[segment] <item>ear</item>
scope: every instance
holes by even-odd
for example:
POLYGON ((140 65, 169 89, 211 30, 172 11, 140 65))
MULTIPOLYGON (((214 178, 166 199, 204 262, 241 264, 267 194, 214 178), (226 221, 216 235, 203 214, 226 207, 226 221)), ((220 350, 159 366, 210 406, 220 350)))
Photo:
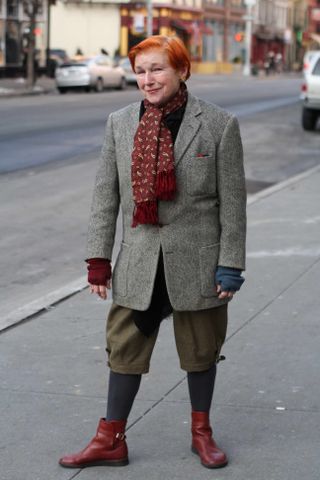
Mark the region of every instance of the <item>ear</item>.
POLYGON ((183 67, 179 72, 180 78, 180 80, 184 82, 185 80, 186 82, 186 80, 188 69, 187 67, 183 67))

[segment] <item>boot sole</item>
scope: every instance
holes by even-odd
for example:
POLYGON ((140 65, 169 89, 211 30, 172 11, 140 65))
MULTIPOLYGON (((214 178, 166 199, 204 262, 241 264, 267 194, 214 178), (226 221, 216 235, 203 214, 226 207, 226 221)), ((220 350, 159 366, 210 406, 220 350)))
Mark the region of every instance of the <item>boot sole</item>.
MULTIPOLYGON (((201 461, 201 457, 200 459, 201 463, 205 468, 211 469, 215 469, 222 468, 228 465, 228 461, 225 462, 217 465, 207 464, 201 461)), ((198 452, 192 445, 191 447, 191 451, 195 454, 200 457, 199 453, 198 452)))
POLYGON ((60 465, 65 468, 72 468, 79 469, 92 467, 97 466, 111 466, 116 467, 125 466, 129 464, 129 461, 127 457, 126 459, 120 460, 113 460, 115 461, 109 460, 105 460, 87 463, 85 464, 65 464, 61 462, 59 462, 60 465))

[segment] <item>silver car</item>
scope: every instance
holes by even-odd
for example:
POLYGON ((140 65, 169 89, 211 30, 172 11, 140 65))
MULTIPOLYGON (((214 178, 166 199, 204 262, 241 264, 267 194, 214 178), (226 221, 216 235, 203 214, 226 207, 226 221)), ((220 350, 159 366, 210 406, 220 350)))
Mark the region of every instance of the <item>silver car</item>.
POLYGON ((124 89, 126 85, 125 71, 119 66, 114 66, 111 58, 107 55, 102 54, 93 57, 64 63, 57 68, 55 73, 56 83, 58 89, 60 93, 64 93, 68 90, 77 88, 81 88, 88 92, 93 89, 98 92, 102 92, 107 87, 111 88, 124 89))
POLYGON ((124 69, 125 73, 126 80, 127 84, 130 84, 137 85, 136 78, 136 74, 133 72, 130 61, 128 57, 124 58, 119 61, 119 66, 124 69))

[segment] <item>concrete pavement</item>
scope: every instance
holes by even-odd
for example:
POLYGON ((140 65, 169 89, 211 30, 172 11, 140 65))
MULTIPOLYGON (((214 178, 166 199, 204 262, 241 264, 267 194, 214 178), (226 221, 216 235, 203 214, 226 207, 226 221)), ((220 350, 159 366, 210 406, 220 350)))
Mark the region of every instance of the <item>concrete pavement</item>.
POLYGON ((245 283, 242 290, 231 303, 228 337, 224 350, 226 361, 220 362, 212 415, 216 440, 228 453, 231 463, 223 470, 211 471, 200 466, 198 458, 190 452, 190 412, 185 375, 179 368, 174 343, 171 319, 163 322, 154 354, 150 373, 145 376, 130 418, 127 435, 131 462, 127 468, 98 467, 81 470, 69 470, 59 467, 57 462, 60 455, 82 449, 94 434, 99 417, 105 414, 106 376, 104 345, 105 315, 110 305, 82 291, 29 321, 2 332, 0 339, 1 360, 0 371, 1 384, 0 449, 1 480, 96 480, 101 479, 192 480, 196 479, 243 480, 318 480, 320 467, 319 453, 320 443, 319 431, 320 417, 319 346, 320 222, 320 167, 250 197, 248 207, 248 263, 245 283))
POLYGON ((15 78, 0 78, 0 97, 13 97, 21 95, 36 95, 49 93, 55 91, 55 80, 51 78, 44 76, 40 76, 37 80, 35 85, 32 90, 27 88, 26 79, 21 77, 15 78))

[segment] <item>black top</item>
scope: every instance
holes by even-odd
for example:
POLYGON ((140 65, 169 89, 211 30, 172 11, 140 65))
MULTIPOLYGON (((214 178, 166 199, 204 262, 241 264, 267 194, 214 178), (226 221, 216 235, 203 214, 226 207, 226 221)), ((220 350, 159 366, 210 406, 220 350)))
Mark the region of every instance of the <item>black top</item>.
MULTIPOLYGON (((173 310, 169 298, 166 286, 164 270, 162 249, 160 251, 158 266, 150 306, 146 311, 142 311, 134 310, 134 320, 136 325, 144 335, 149 336, 158 328, 162 320, 171 314, 173 310)), ((177 137, 180 126, 184 115, 186 104, 181 107, 164 118, 165 125, 169 128, 174 144, 177 137)), ((145 111, 143 100, 141 103, 139 119, 140 121, 145 111)))

